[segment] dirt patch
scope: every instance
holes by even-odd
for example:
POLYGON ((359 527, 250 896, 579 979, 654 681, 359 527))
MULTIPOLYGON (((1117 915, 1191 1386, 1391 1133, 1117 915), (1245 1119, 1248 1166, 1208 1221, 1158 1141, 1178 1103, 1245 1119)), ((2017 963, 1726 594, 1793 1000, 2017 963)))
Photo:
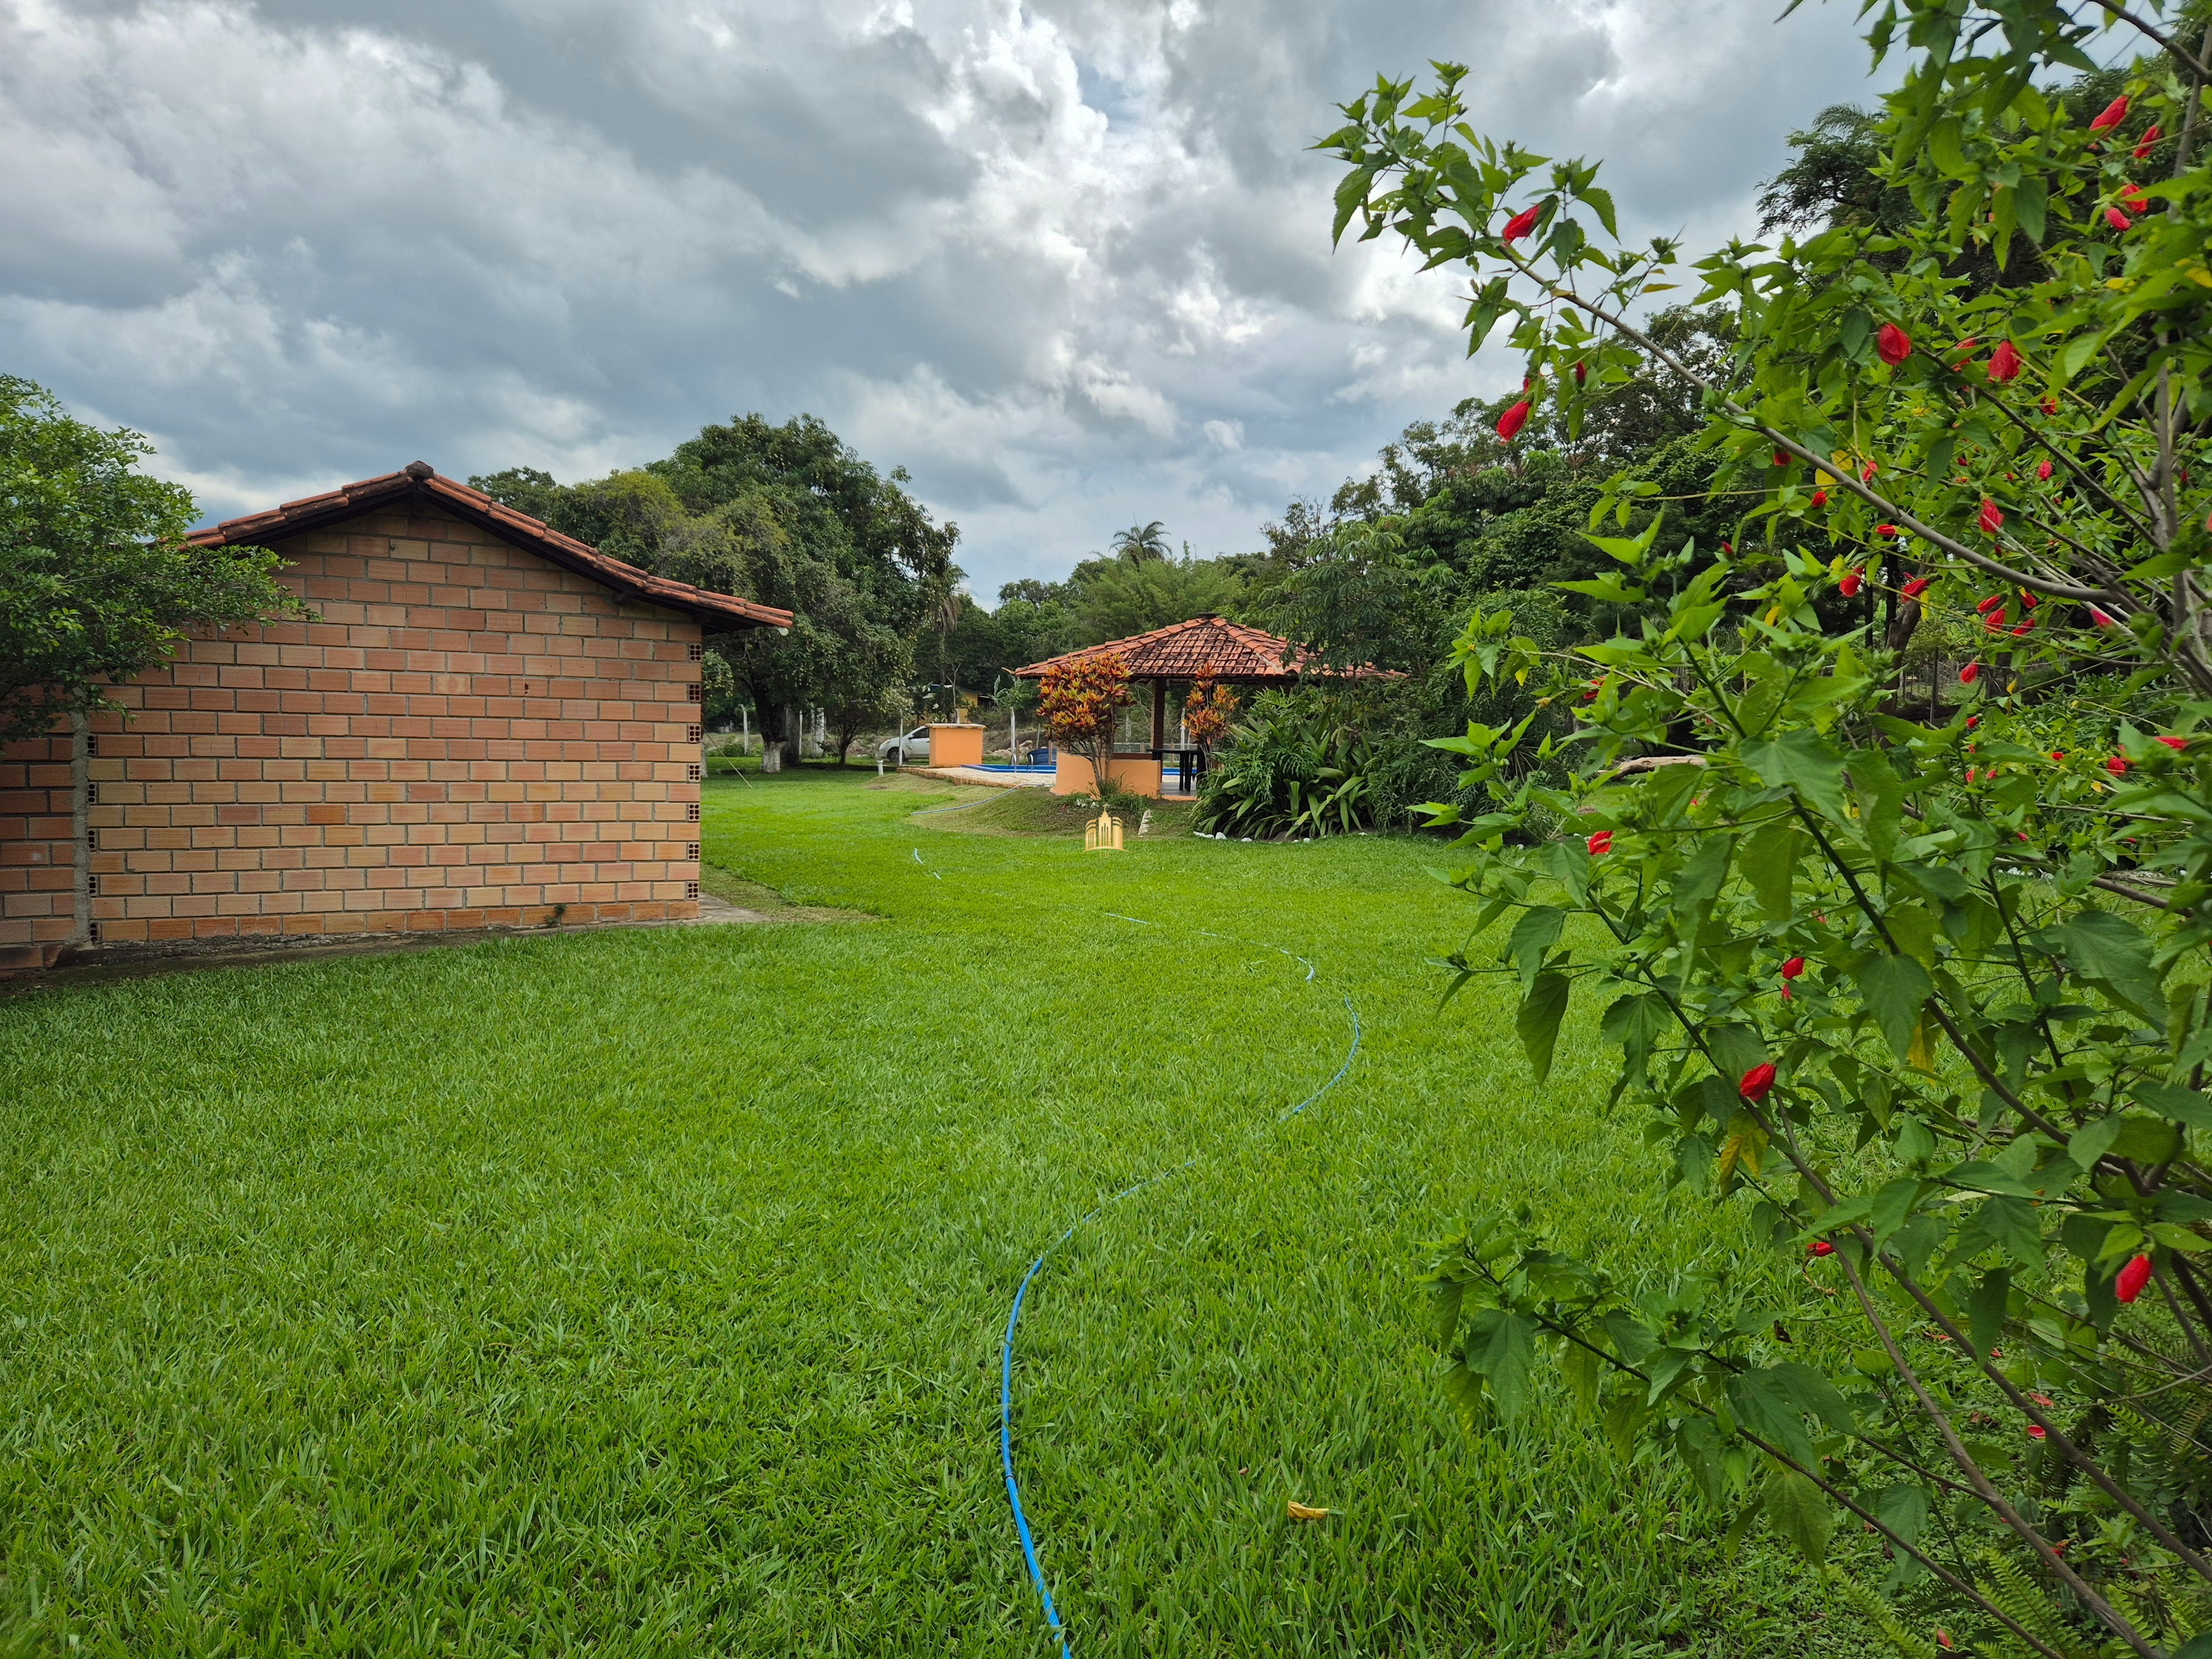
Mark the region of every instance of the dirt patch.
POLYGON ((737 912, 729 920, 776 923, 831 923, 871 921, 880 919, 865 912, 826 907, 792 904, 772 888, 713 865, 702 863, 701 869, 702 892, 737 912))

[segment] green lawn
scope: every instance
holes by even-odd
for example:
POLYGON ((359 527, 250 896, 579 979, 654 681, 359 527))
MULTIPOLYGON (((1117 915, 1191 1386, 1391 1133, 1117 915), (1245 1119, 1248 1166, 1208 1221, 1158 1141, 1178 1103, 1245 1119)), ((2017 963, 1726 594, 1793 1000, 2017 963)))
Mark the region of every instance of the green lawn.
POLYGON ((1621 1265, 1694 1247, 1711 1212, 1657 1195, 1632 1124, 1599 1127, 1606 1064, 1580 1009, 1549 1089, 1531 1090, 1502 1004, 1474 991, 1438 1018, 1431 957, 1459 943, 1472 908, 1419 873, 1429 848, 1386 837, 1284 847, 1147 837, 1117 856, 912 812, 955 796, 855 770, 709 782, 706 856, 796 904, 864 911, 878 920, 610 933, 47 988, 0 1001, 0 1568, 15 1644, 90 1653, 1047 1654, 998 1471, 999 1340, 1014 1285, 1034 1254, 1102 1196, 1165 1165, 1198 1160, 1081 1231, 1030 1290, 1015 1383, 1024 1492, 1076 1655, 1607 1655, 1867 1652, 1815 1581, 1755 1542, 1733 1565, 1672 1475, 1618 1467, 1556 1398, 1512 1433, 1468 1437, 1442 1406, 1418 1267, 1471 1202, 1528 1202, 1621 1265), (1350 992, 1366 1038, 1346 1079, 1302 1117, 1275 1121, 1338 1067, 1350 992), (1290 1498, 1335 1511, 1318 1523, 1285 1519, 1290 1498))

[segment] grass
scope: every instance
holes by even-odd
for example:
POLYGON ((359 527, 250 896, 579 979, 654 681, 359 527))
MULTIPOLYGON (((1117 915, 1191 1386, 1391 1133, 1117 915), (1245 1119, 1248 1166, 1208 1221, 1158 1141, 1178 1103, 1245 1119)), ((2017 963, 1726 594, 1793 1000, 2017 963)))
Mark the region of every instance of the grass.
POLYGON ((1198 1161, 1082 1231, 1031 1288, 1018 1369, 1018 1455, 1042 1559, 1080 1655, 1858 1655, 1872 1645, 1811 1576, 1754 1541, 1737 1562, 1670 1473, 1617 1465, 1554 1394, 1512 1431, 1466 1435, 1442 1405, 1419 1265, 1471 1202, 1527 1203, 1622 1266, 1691 1249, 1716 1226, 1710 1210, 1658 1196, 1632 1125, 1601 1121, 1606 1063, 1579 1009, 1548 1090, 1530 1088, 1501 1005, 1473 990, 1439 1019, 1431 957, 1459 942, 1469 907, 1420 874, 1424 848, 1400 838, 1252 846, 1167 835, 1088 857, 1071 834, 957 833, 1043 805, 854 770, 708 782, 706 856, 793 910, 867 914, 873 922, 602 933, 50 989, 0 1003, 0 1570, 17 1648, 101 1653, 1045 1655, 996 1466, 998 1340, 1013 1286, 1035 1252, 1102 1196, 1169 1164, 1198 1161), (1341 1060, 1348 990, 1367 1034, 1346 1080, 1304 1116, 1275 1121, 1341 1060), (1284 956, 1202 929, 1289 947, 1316 963, 1313 984, 1284 956), (1330 1508, 1326 1522, 1287 1521, 1288 1498, 1330 1508))

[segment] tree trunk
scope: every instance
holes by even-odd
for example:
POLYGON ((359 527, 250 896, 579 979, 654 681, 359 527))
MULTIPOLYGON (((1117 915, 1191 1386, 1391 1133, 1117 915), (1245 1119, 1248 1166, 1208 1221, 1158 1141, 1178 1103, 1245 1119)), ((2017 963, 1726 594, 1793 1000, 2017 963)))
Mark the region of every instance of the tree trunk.
POLYGON ((784 707, 757 696, 755 707, 761 743, 761 770, 765 775, 779 773, 783 768, 785 757, 780 721, 784 713, 784 707))
POLYGON ((803 717, 796 706, 787 704, 780 707, 778 711, 780 727, 777 740, 781 747, 783 763, 796 769, 800 761, 800 721, 803 717))

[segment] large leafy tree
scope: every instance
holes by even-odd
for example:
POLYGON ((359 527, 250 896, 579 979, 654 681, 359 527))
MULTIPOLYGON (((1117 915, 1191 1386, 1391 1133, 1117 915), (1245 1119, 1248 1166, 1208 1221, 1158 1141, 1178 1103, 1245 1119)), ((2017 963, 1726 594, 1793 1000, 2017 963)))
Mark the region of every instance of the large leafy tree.
POLYGON ((1206 613, 1229 614, 1237 607, 1243 584, 1221 561, 1194 559, 1187 550, 1181 557, 1158 557, 1138 562, 1113 562, 1090 574, 1080 587, 1073 607, 1078 638, 1085 644, 1130 636, 1206 613))
POLYGON ((755 629, 727 637, 717 647, 781 757, 795 759, 801 710, 821 707, 836 731, 840 759, 862 728, 902 716, 918 650, 937 647, 933 620, 959 575, 951 559, 957 527, 939 524, 907 493, 904 470, 882 475, 810 415, 775 425, 756 415, 705 428, 665 460, 566 488, 536 469, 520 468, 471 481, 501 500, 632 564, 714 590, 736 592, 795 613, 787 635, 755 629))
MULTIPOLYGON (((1573 585, 1627 619, 1612 639, 1548 653, 1498 615, 1476 615, 1460 644, 1470 686, 1540 676, 1577 708, 1572 787, 1510 775, 1528 723, 1450 738, 1490 810, 1462 815, 1460 882, 1506 932, 1499 967, 1520 989, 1519 1031, 1540 1075, 1575 999, 1592 1000, 1669 1176, 1748 1209, 1744 1233, 1804 1269, 1792 1277, 1714 1255, 1633 1283, 1552 1250, 1534 1222, 1506 1212, 1480 1217, 1437 1264, 1457 1392, 1470 1413, 1518 1411, 1545 1349, 1624 1450, 1645 1439, 1685 1461, 1711 1500, 1822 1555, 1839 1511, 1892 1557, 1890 1586, 1932 1577, 1992 1652, 2212 1655, 2212 807, 2211 474, 2212 172, 2199 161, 2209 35, 2201 10, 2047 0, 1890 0, 1868 9, 1875 56, 1902 49, 1907 72, 1876 121, 1872 207, 1772 246, 1733 244, 1694 263, 1703 303, 1733 307, 1736 334, 1722 363, 1692 365, 1638 319, 1680 264, 1672 243, 1625 246, 1595 164, 1545 159, 1475 131, 1451 64, 1426 92, 1389 80, 1346 107, 1338 219, 1470 270, 1474 342, 1505 325, 1530 378, 1498 424, 1508 441, 1543 407, 1575 431, 1593 398, 1659 363, 1698 387, 1701 444, 1740 512, 1717 559, 1648 510, 1651 483, 1620 475, 1587 526, 1614 573, 1573 585), (1980 641, 1942 701, 1905 718, 1894 650, 1927 617, 1980 641), (2052 85, 2111 27, 2150 49, 2089 109, 2052 85)), ((1928 1644, 1868 1604, 1908 1652, 1928 1644)))
POLYGON ((194 548, 184 539, 198 514, 189 491, 140 473, 137 464, 153 451, 143 437, 128 430, 103 431, 68 417, 51 393, 26 380, 0 375, 0 742, 40 735, 64 718, 114 706, 105 690, 165 661, 173 644, 198 629, 252 626, 299 611, 295 600, 274 580, 277 557, 263 548, 194 548))

